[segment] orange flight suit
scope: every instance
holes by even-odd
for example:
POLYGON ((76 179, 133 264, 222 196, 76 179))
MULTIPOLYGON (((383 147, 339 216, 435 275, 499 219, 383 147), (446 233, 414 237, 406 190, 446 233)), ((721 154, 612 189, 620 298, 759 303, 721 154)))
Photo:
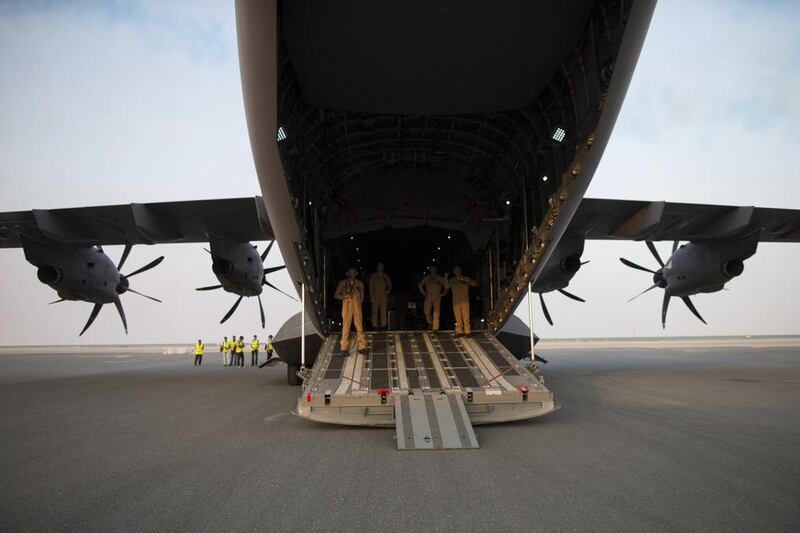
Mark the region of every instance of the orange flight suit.
POLYGON ((376 272, 370 275, 369 282, 369 289, 372 302, 371 315, 371 321, 373 328, 384 328, 387 324, 387 314, 388 294, 391 290, 392 284, 390 279, 386 273, 376 272))
POLYGON ((433 331, 438 331, 440 319, 440 310, 441 298, 445 284, 444 280, 441 276, 428 274, 422 280, 418 286, 425 288, 424 311, 425 317, 427 322, 431 327, 433 331))
POLYGON ((366 348, 366 339, 363 328, 362 305, 364 294, 364 285, 360 280, 347 278, 339 282, 334 295, 336 299, 342 300, 342 317, 343 317, 340 347, 343 352, 349 350, 351 324, 355 325, 357 336, 358 351, 366 348))
POLYGON ((475 281, 465 276, 461 276, 461 279, 457 278, 452 278, 448 279, 448 286, 452 293, 452 302, 456 323, 455 334, 471 334, 469 292, 469 288, 476 285, 475 281))

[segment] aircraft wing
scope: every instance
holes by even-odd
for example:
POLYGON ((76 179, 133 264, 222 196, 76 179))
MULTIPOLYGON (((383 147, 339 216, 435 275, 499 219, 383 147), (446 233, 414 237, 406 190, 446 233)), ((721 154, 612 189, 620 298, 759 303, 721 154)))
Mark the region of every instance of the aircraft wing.
POLYGON ((21 237, 44 243, 79 245, 105 245, 208 242, 210 235, 244 242, 274 239, 262 197, 257 197, 101 206, 60 209, 48 209, 0 213, 0 248, 14 248, 22 246, 21 237))
POLYGON ((762 208, 749 206, 729 206, 584 198, 570 223, 566 235, 581 235, 588 239, 611 240, 675 240, 696 242, 714 240, 728 240, 760 231, 759 242, 800 242, 800 210, 762 208))

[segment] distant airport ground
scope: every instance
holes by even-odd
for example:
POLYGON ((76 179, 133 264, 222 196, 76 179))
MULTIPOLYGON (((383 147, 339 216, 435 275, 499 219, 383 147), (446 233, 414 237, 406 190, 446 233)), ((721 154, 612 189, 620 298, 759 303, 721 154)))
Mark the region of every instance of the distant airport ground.
POLYGON ((343 531, 545 530, 624 531, 800 531, 800 337, 585 341, 542 341, 538 351, 550 360, 543 372, 562 408, 552 415, 521 423, 477 427, 478 451, 397 452, 392 429, 348 428, 315 424, 289 414, 299 390, 285 385, 285 368, 223 368, 220 355, 211 349, 202 368, 193 368, 190 355, 160 355, 161 344, 142 347, 3 348, 0 352, 0 524, 2 531, 59 530, 343 531))
MULTIPOLYGON (((545 350, 566 348, 571 349, 577 348, 618 347, 657 348, 698 346, 703 347, 747 346, 757 347, 782 346, 800 346, 800 334, 795 335, 735 336, 680 337, 638 337, 541 339, 536 348, 545 350)), ((161 343, 104 345, 98 344, 50 345, 0 345, 0 354, 7 353, 61 352, 70 353, 77 352, 94 353, 119 352, 144 353, 161 353, 166 349, 173 349, 171 355, 181 355, 174 352, 176 348, 182 348, 188 351, 193 347, 194 339, 184 343, 169 342, 161 343)), ((218 354, 217 340, 206 342, 206 356, 218 354)))

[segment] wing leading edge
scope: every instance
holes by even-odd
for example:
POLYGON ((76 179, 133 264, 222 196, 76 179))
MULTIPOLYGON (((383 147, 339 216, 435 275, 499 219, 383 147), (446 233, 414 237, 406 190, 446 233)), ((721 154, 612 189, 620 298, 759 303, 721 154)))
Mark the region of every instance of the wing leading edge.
POLYGON ((580 235, 587 239, 607 240, 690 241, 694 242, 735 240, 760 230, 759 242, 800 242, 800 210, 778 209, 743 206, 731 206, 584 198, 565 235, 580 235))
POLYGON ((74 246, 206 242, 212 236, 244 242, 274 239, 262 197, 257 197, 135 204, 24 211, 0 213, 0 248, 22 248, 22 240, 26 238, 44 244, 57 244, 74 246))

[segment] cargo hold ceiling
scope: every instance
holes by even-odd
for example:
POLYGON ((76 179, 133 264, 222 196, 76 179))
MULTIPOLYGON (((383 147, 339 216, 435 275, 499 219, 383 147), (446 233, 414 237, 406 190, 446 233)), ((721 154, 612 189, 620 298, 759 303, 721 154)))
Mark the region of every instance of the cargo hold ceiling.
POLYGON ((449 3, 420 0, 385 1, 363 0, 340 1, 309 0, 301 2, 283 2, 281 6, 281 29, 301 90, 308 104, 323 108, 368 113, 395 114, 451 114, 496 112, 526 107, 534 101, 560 66, 572 53, 584 30, 593 4, 591 0, 554 1, 550 2, 519 0, 496 3, 472 0, 449 3))

